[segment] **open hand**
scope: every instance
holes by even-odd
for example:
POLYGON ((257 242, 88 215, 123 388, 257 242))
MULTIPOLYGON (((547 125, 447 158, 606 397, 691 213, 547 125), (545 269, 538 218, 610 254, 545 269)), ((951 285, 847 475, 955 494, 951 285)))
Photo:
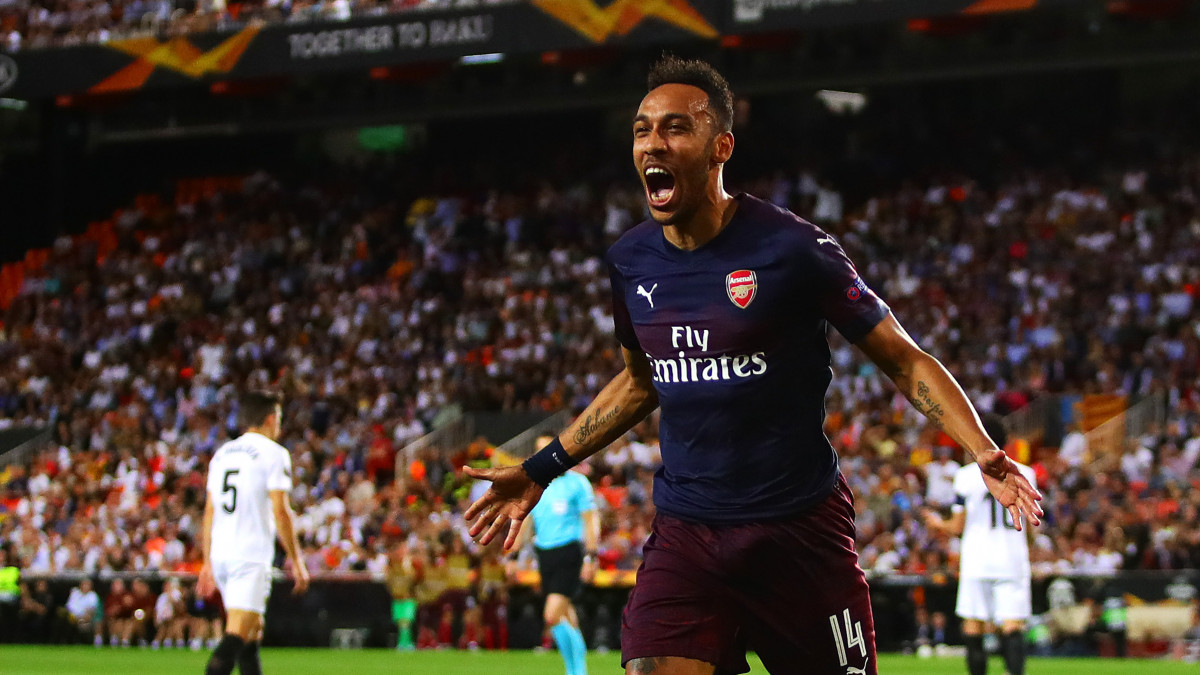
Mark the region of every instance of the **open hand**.
POLYGON ((207 599, 213 596, 216 590, 216 586, 211 567, 208 563, 205 563, 200 570, 196 587, 196 595, 203 599, 207 599))
POLYGON ((504 542, 504 551, 510 551, 516 542, 523 520, 527 517, 542 495, 545 489, 533 482, 521 466, 517 465, 503 468, 479 469, 464 466, 464 472, 471 477, 492 482, 491 486, 483 496, 470 506, 463 516, 467 522, 474 521, 469 532, 472 537, 478 537, 481 544, 486 546, 507 527, 507 533, 504 542))
POLYGON ((1043 511, 1037 502, 1041 500, 1042 496, 1019 471, 1016 463, 1008 457, 1003 450, 986 450, 976 455, 976 461, 982 472, 985 483, 993 497, 1009 512, 1018 531, 1022 530, 1022 516, 1033 526, 1039 525, 1043 511))
POLYGON ((310 576, 305 563, 302 559, 297 558, 292 560, 293 594, 302 594, 306 592, 309 586, 310 576))

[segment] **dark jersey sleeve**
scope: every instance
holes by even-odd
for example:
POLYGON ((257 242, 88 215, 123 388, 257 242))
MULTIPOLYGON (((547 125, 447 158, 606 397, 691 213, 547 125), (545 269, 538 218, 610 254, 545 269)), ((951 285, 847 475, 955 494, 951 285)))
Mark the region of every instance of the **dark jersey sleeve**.
POLYGON ((818 295, 818 305, 823 316, 831 324, 852 344, 861 340, 885 318, 890 310, 886 303, 875 294, 859 276, 855 267, 840 245, 827 235, 822 235, 810 249, 815 259, 816 278, 814 285, 818 295))
POLYGON ((615 335, 622 345, 631 351, 642 352, 641 347, 633 327, 632 321, 625 301, 626 293, 624 279, 617 267, 610 262, 609 267, 615 335))

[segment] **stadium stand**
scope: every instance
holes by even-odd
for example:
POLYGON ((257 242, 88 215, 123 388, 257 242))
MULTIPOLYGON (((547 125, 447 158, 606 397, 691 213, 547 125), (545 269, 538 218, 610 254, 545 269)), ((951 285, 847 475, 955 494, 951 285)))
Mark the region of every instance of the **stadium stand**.
MULTIPOLYGON (((460 514, 474 488, 457 470, 468 462, 488 462, 495 439, 479 439, 466 447, 426 448, 396 477, 396 451, 465 410, 579 409, 618 367, 602 257, 605 244, 642 217, 640 193, 568 181, 527 191, 437 192, 412 201, 380 199, 353 180, 288 179, 262 174, 181 185, 173 204, 148 195, 77 237, 61 237, 49 251, 31 253, 10 273, 0 337, 0 425, 52 425, 53 446, 0 470, 0 548, 23 575, 152 571, 195 572, 206 459, 234 430, 233 394, 246 387, 276 386, 287 395, 283 442, 293 451, 300 535, 309 567, 318 575, 365 573, 382 579, 394 555, 411 561, 427 646, 445 643, 445 604, 460 613, 485 598, 479 578, 495 579, 496 554, 469 541, 460 514)), ((1034 543, 1034 575, 1101 574, 1134 569, 1175 570, 1200 566, 1200 494, 1195 464, 1200 456, 1200 155, 1179 153, 1173 160, 1131 162, 1086 183, 1055 171, 1026 168, 988 186, 956 172, 906 184, 851 206, 830 181, 810 171, 780 171, 740 182, 742 188, 798 210, 836 234, 921 345, 943 357, 980 408, 1020 420, 1023 410, 1068 409, 1082 427, 1020 436, 1009 449, 1036 468, 1048 516, 1034 543), (1124 415, 1117 431, 1098 423, 1105 405, 1124 415)), ((947 575, 954 569, 955 546, 926 532, 919 509, 947 505, 946 481, 960 455, 950 440, 925 424, 853 348, 836 338, 827 428, 856 495, 861 563, 870 574, 947 575)), ((614 573, 636 569, 651 517, 656 438, 653 417, 591 466, 603 513, 602 567, 614 573)), ((48 623, 41 640, 61 635, 62 625, 48 623)), ((517 561, 514 579, 529 569, 527 555, 517 561)))
MULTIPOLYGON (((103 43, 113 40, 163 35, 176 36, 209 31, 230 32, 249 25, 275 23, 341 22, 354 18, 378 16, 394 13, 446 9, 463 4, 448 0, 315 0, 248 2, 217 0, 198 2, 183 2, 172 0, 85 0, 73 2, 42 0, 10 0, 0 4, 0 50, 14 52, 21 50, 103 43)), ((512 3, 518 0, 479 0, 472 5, 487 6, 512 3)))

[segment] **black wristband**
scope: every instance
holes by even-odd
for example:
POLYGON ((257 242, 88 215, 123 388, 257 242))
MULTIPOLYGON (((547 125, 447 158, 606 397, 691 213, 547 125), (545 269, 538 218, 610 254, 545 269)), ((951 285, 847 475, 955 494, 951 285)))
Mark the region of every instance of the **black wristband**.
POLYGON ((556 478, 578 464, 565 450, 561 442, 556 438, 541 450, 525 460, 522 464, 523 469, 530 479, 542 487, 547 487, 556 478))

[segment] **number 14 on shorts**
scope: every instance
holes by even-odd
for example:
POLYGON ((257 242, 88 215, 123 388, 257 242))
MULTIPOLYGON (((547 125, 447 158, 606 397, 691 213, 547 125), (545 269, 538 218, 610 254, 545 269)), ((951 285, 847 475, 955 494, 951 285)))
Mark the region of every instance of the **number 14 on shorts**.
POLYGON ((866 675, 867 646, 862 636, 861 621, 851 621, 849 607, 842 612, 842 622, 837 614, 831 615, 829 619, 839 660, 840 667, 847 667, 847 675, 866 675), (847 655, 847 650, 857 647, 864 661, 863 668, 850 667, 847 655))

